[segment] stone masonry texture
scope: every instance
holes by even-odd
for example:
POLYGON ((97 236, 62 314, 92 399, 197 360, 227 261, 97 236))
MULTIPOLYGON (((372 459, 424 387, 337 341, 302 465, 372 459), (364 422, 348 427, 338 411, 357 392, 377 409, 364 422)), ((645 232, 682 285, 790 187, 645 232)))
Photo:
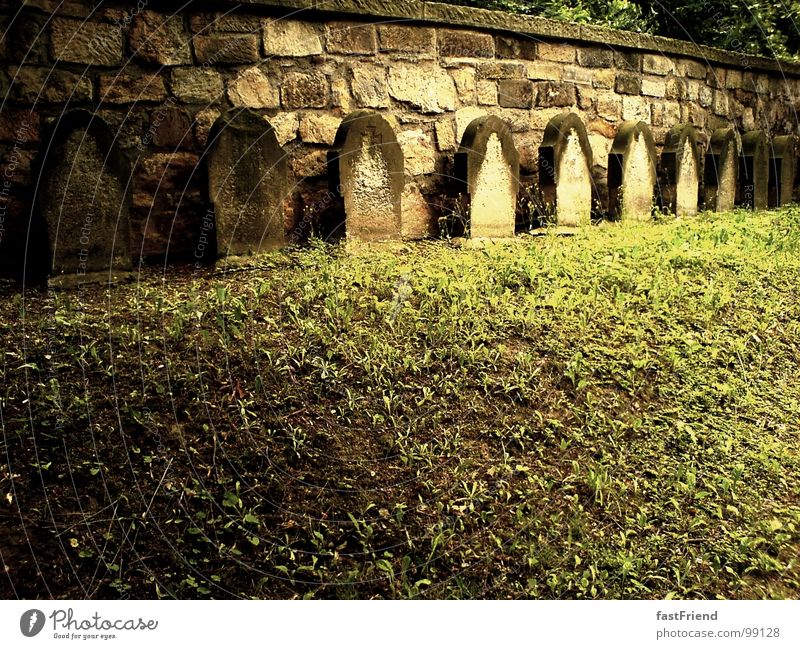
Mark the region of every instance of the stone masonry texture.
MULTIPOLYGON (((117 135, 116 145, 132 165, 131 249, 157 259, 168 254, 190 258, 205 214, 202 157, 214 119, 232 109, 252 110, 273 125, 287 156, 289 196, 284 201, 286 238, 322 217, 327 187, 324 160, 335 125, 356 109, 374 109, 391 123, 399 141, 414 149, 406 155, 404 195, 413 196, 417 212, 448 192, 455 147, 466 123, 482 115, 493 115, 507 122, 520 155, 523 186, 538 182, 537 153, 546 124, 559 113, 574 112, 583 120, 594 154, 592 177, 603 196, 608 152, 620 122, 631 119, 649 124, 657 147, 662 147, 668 131, 678 122, 693 125, 702 143, 717 129, 762 130, 771 136, 799 134, 795 116, 800 108, 800 65, 708 49, 695 44, 526 17, 411 0, 337 0, 335 13, 314 10, 312 0, 254 0, 244 5, 222 0, 216 5, 188 5, 178 11, 164 0, 153 0, 144 6, 108 1, 96 12, 92 0, 73 0, 68 3, 23 4, 19 11, 0 8, 0 27, 14 46, 0 47, 0 89, 7 98, 0 112, 0 148, 16 151, 16 160, 33 160, 40 144, 29 134, 47 130, 60 115, 79 108, 93 112, 117 135)), ((10 193, 2 198, 7 232, 17 231, 29 212, 26 204, 33 183, 31 165, 17 163, 9 177, 10 193)), ((0 245, 0 265, 7 252, 22 244, 5 237, 0 245)))

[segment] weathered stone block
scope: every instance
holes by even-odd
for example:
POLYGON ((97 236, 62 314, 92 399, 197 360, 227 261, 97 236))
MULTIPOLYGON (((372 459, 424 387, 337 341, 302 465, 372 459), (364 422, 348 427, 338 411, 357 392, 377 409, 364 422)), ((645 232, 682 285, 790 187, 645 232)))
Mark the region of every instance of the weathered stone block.
MULTIPOLYGON (((7 147, 0 145, 0 182, 0 218, 3 217, 3 205, 9 194, 9 189, 15 185, 28 185, 31 180, 32 168, 34 163, 35 151, 21 148, 18 144, 7 147)), ((4 234, 2 227, 5 223, 0 219, 0 234, 4 234)))
POLYGON ((266 21, 263 26, 263 44, 265 56, 300 57, 319 55, 323 52, 322 44, 318 28, 314 25, 303 21, 283 18, 279 19, 266 21))
POLYGON ((130 32, 130 46, 135 58, 148 62, 163 65, 182 65, 192 63, 192 59, 189 34, 184 27, 181 14, 169 15, 160 14, 153 11, 145 10, 135 16, 130 32))
POLYGON ((686 77, 700 79, 704 79, 707 73, 707 69, 704 63, 690 59, 680 59, 677 64, 677 70, 679 75, 686 77))
MULTIPOLYGON (((402 197, 404 182, 404 159, 402 150, 389 123, 378 114, 370 111, 356 111, 345 118, 340 127, 334 146, 328 154, 328 170, 330 185, 343 197, 345 217, 344 225, 347 237, 367 241, 374 241, 401 238, 402 197)), ((330 230, 335 231, 342 224, 332 224, 330 230)))
POLYGON ((214 32, 231 33, 259 33, 262 28, 262 18, 257 15, 226 11, 222 12, 195 15, 190 15, 189 23, 191 31, 210 33, 214 32))
POLYGON ((327 171, 327 153, 323 150, 312 150, 310 151, 303 151, 291 157, 289 163, 290 169, 294 179, 313 178, 324 176, 327 171))
POLYGON ((490 34, 466 30, 438 29, 438 48, 440 57, 477 58, 490 58, 494 56, 494 40, 490 34))
POLYGON ((297 112, 282 112, 268 119, 275 132, 278 143, 283 147, 297 137, 300 123, 300 118, 297 112))
POLYGON ((342 54, 374 54, 377 48, 376 31, 375 25, 346 21, 337 21, 326 24, 326 48, 329 53, 342 54))
POLYGON ((643 64, 643 54, 634 51, 614 50, 614 60, 616 67, 625 72, 641 72, 643 64))
POLYGON ((592 186, 591 169, 593 165, 592 151, 584 125, 580 118, 574 112, 555 117, 547 124, 538 154, 539 183, 547 210, 555 215, 556 223, 561 226, 575 226, 588 225, 591 219, 592 199, 592 186))
POLYGON ((350 92, 348 80, 339 76, 335 76, 331 82, 331 102, 333 107, 341 108, 346 112, 351 112, 354 102, 350 92))
POLYGON ((150 115, 150 126, 143 140, 145 144, 150 143, 156 147, 174 149, 192 149, 194 145, 192 121, 185 109, 167 104, 159 107, 152 111, 150 115))
POLYGON ((713 96, 713 101, 711 105, 714 114, 728 118, 732 118, 732 111, 731 104, 728 93, 723 90, 715 90, 713 96))
POLYGON ((520 79, 526 77, 526 69, 525 64, 497 61, 478 64, 478 77, 482 79, 520 79))
POLYGON ((617 130, 615 124, 604 119, 593 119, 587 123, 587 129, 589 133, 602 135, 604 137, 611 140, 615 137, 617 130))
POLYGON ((707 121, 708 115, 706 109, 696 104, 687 104, 681 106, 681 121, 687 122, 696 126, 699 128, 704 128, 707 121))
POLYGON ((544 108, 551 107, 563 107, 574 106, 577 102, 575 86, 571 84, 551 82, 537 82, 536 105, 544 108))
POLYGON ((592 70, 587 70, 578 66, 566 65, 563 70, 563 81, 574 83, 579 85, 592 86, 594 78, 594 74, 592 70))
POLYGON ((195 141, 199 147, 205 147, 212 127, 215 122, 220 115, 220 111, 214 108, 205 108, 194 115, 194 133, 195 141))
POLYGON ((712 104, 713 100, 713 90, 707 86, 701 84, 698 89, 697 96, 697 100, 701 106, 708 108, 712 104))
POLYGON ((137 72, 131 71, 127 73, 101 75, 99 79, 99 99, 100 103, 125 104, 147 101, 163 101, 167 96, 164 79, 156 74, 152 74, 148 72, 137 72))
MULTIPOLYGON (((535 88, 532 82, 526 79, 504 79, 499 82, 499 105, 503 107, 512 108, 531 108, 533 105, 535 88)), ((548 104, 551 105, 567 105, 565 104, 548 104)))
POLYGON ((113 66, 121 64, 123 60, 123 33, 119 27, 105 23, 92 21, 87 22, 65 18, 55 18, 51 21, 50 30, 50 49, 52 57, 66 62, 105 66, 113 66))
POLYGON ((288 191, 286 154, 277 141, 274 128, 257 113, 235 109, 217 119, 210 136, 211 148, 206 154, 208 162, 208 201, 213 212, 218 256, 247 255, 279 247, 285 243, 283 205, 288 191))
POLYGON ((463 67, 450 70, 450 74, 453 78, 455 84, 458 97, 462 104, 470 105, 476 103, 476 72, 474 68, 470 67, 463 67))
POLYGON ((0 17, 0 24, 6 29, 4 37, 0 43, 0 60, 9 60, 27 65, 47 64, 51 61, 48 40, 45 36, 47 32, 45 15, 17 13, 12 20, 5 16, 0 17))
POLYGON ((648 126, 643 122, 633 122, 627 121, 621 125, 613 142, 608 158, 608 175, 609 213, 625 220, 648 220, 651 216, 656 178, 656 153, 652 134, 648 126))
POLYGON ((587 135, 594 155, 593 180, 598 195, 606 188, 598 185, 603 185, 605 182, 605 177, 607 173, 607 168, 608 158, 613 140, 606 137, 600 134, 591 132, 587 135), (601 169, 605 171, 600 174, 603 179, 596 178, 595 174, 601 169))
POLYGON ((17 143, 21 145, 39 142, 40 138, 40 129, 41 119, 39 114, 27 109, 16 109, 4 108, 0 113, 0 142, 6 142, 17 143))
POLYGON ((282 106, 291 109, 298 108, 322 108, 327 107, 329 91, 328 77, 321 72, 313 71, 311 72, 291 72, 286 75, 280 90, 282 106))
POLYGON ((440 151, 453 151, 456 147, 456 139, 455 128, 452 120, 448 119, 446 120, 437 120, 435 124, 435 132, 437 147, 440 151))
POLYGON ((637 122, 641 121, 646 123, 650 118, 650 102, 640 97, 624 96, 622 99, 622 116, 623 120, 637 122))
POLYGON ((637 95, 641 94, 642 84, 642 79, 640 75, 627 73, 621 73, 617 75, 615 83, 615 89, 618 94, 633 95, 637 95))
POLYGON ((150 201, 164 187, 172 189, 185 184, 185 180, 199 164, 199 158, 196 154, 187 152, 174 152, 172 153, 154 153, 140 158, 134 176, 135 190, 150 195, 150 201))
POLYGON ((529 79, 534 80, 560 81, 562 77, 563 67, 556 63, 540 61, 535 61, 526 64, 526 74, 529 79))
POLYGON ((578 64, 584 67, 593 68, 609 68, 613 66, 613 50, 596 47, 580 47, 577 51, 577 56, 578 64))
POLYGON ((666 101, 662 102, 654 102, 651 106, 651 124, 655 127, 669 127, 680 122, 681 116, 680 104, 673 101, 666 101))
POLYGON ((411 54, 419 56, 433 55, 435 51, 435 29, 426 27, 391 24, 378 26, 379 46, 381 51, 396 53, 411 54))
POLYGON ((531 129, 531 114, 535 112, 542 112, 549 109, 543 109, 535 111, 528 109, 498 107, 491 109, 492 113, 503 120, 509 127, 513 133, 525 132, 531 129))
POLYGON ((332 145, 335 139, 338 127, 341 123, 341 119, 332 115, 312 113, 308 113, 300 120, 299 127, 299 133, 302 140, 307 143, 322 144, 332 145))
POLYGON ((620 98, 614 94, 608 93, 598 95, 596 102, 596 111, 599 116, 610 121, 616 121, 622 117, 622 102, 620 98))
POLYGON ((514 145, 509 126, 496 116, 485 116, 472 121, 466 129, 455 157, 455 175, 462 182, 469 199, 469 236, 473 238, 495 238, 510 237, 514 236, 516 201, 519 185, 519 155, 514 145))
POLYGON ((173 68, 171 72, 170 85, 172 94, 180 101, 189 104, 211 104, 221 98, 224 92, 224 86, 220 74, 211 68, 199 67, 186 67, 184 68, 173 68))
POLYGON ((129 171, 126 161, 116 148, 113 133, 97 116, 85 111, 76 111, 57 121, 51 136, 47 138, 49 144, 38 174, 42 183, 36 197, 36 208, 48 230, 51 277, 68 274, 84 277, 89 273, 104 272, 106 281, 115 271, 125 271, 131 268, 129 252, 129 227, 130 195, 127 190, 129 171))
POLYGON ((60 103, 64 102, 77 103, 92 101, 93 91, 91 79, 85 76, 62 70, 45 67, 37 67, 23 66, 18 68, 14 67, 10 68, 9 72, 14 81, 9 90, 10 97, 16 101, 30 104, 34 102, 47 103, 60 103))
POLYGON ((529 131, 524 133, 512 133, 515 146, 519 154, 519 158, 520 178, 524 175, 529 176, 533 176, 538 173, 538 150, 541 143, 541 133, 529 131))
POLYGON ((743 81, 742 70, 730 69, 726 73, 725 87, 729 89, 741 89, 743 81))
POLYGON ((498 91, 497 82, 490 80, 479 80, 477 83, 476 95, 477 93, 477 104, 485 106, 490 106, 497 105, 498 101, 498 91))
POLYGON ((389 67, 388 80, 389 95, 400 101, 406 102, 425 113, 437 113, 454 110, 456 105, 456 92, 454 80, 446 71, 436 67, 421 67, 417 65, 397 64, 389 67))
POLYGON ((518 37, 501 35, 497 35, 495 43, 497 58, 516 59, 527 59, 532 60, 536 58, 536 43, 532 38, 527 38, 522 35, 518 37))
POLYGON ((698 209, 700 178, 700 160, 695 128, 689 125, 679 124, 674 126, 667 132, 661 156, 659 170, 660 207, 680 217, 697 215, 698 209))
POLYGON ((647 96, 663 98, 666 94, 666 82, 661 78, 643 77, 641 83, 641 94, 647 96))
POLYGON ((258 36, 252 34, 218 35, 197 35, 193 37, 195 55, 199 63, 205 63, 213 65, 222 64, 254 63, 260 61, 259 42, 258 36))
POLYGON ((616 76, 616 70, 608 68, 610 69, 599 69, 594 71, 592 83, 593 87, 601 89, 610 89, 614 87, 616 76))
POLYGON ((384 108, 389 106, 389 97, 387 89, 387 77, 385 67, 378 65, 360 64, 352 68, 352 79, 351 84, 352 94, 357 106, 364 108, 384 108))
POLYGON ((543 132, 550 120, 559 115, 568 112, 568 110, 564 108, 544 108, 540 109, 529 111, 529 129, 539 132, 543 132))
POLYGON ((739 150, 735 130, 728 128, 724 128, 713 131, 705 158, 704 169, 704 208, 708 210, 720 211, 728 211, 733 209, 735 204, 739 159, 739 150))
POLYGON ((741 89, 748 92, 757 92, 756 85, 756 75, 752 71, 748 70, 742 72, 742 82, 741 89))
POLYGON ((572 45, 564 43, 537 42, 537 50, 538 58, 559 63, 573 63, 576 59, 576 48, 572 45))
POLYGON ((711 87, 717 89, 726 87, 727 71, 725 68, 715 67, 709 67, 707 72, 706 83, 711 87))
POLYGON ((688 84, 686 80, 678 77, 671 76, 666 79, 666 88, 665 97, 669 99, 682 100, 686 99, 688 95, 688 84))
POLYGON ((405 173, 411 177, 424 174, 431 174, 435 172, 436 164, 436 156, 431 138, 421 129, 399 131, 397 138, 399 144, 403 152, 405 163, 405 173))
POLYGON ((666 56, 654 54, 644 54, 642 60, 642 71, 647 74, 651 74, 665 76, 674 72, 675 66, 671 59, 667 58, 666 56))
POLYGON ((241 72, 229 82, 228 91, 228 98, 235 107, 255 108, 275 108, 280 105, 278 88, 273 79, 269 77, 258 67, 251 67, 241 72))
POLYGON ((425 199, 416 183, 410 182, 405 185, 402 198, 401 233, 402 239, 421 239, 434 234, 435 215, 432 208, 425 199))

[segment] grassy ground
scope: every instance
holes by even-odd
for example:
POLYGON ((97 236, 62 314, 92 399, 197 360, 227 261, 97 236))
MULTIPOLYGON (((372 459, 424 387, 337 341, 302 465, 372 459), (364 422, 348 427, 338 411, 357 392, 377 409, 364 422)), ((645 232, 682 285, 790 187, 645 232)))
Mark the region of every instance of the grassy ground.
POLYGON ((592 227, 573 237, 527 236, 483 250, 459 249, 443 242, 354 251, 321 245, 260 258, 260 268, 230 272, 149 269, 132 285, 64 293, 8 292, 0 301, 1 335, 0 551, 8 577, 0 577, 0 595, 38 597, 329 597, 747 598, 800 597, 800 208, 757 214, 741 212, 647 225, 592 227))

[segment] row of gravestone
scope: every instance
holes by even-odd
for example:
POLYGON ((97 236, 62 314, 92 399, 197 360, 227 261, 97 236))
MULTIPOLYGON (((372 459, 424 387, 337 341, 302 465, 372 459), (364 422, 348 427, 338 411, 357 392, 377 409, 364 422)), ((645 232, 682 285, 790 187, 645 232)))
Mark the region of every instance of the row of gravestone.
MULTIPOLYGON (((714 131, 706 152, 701 152, 694 127, 680 124, 670 130, 658 160, 651 131, 645 123, 624 122, 619 128, 608 156, 609 213, 621 219, 649 219, 655 201, 678 216, 697 213, 703 188, 703 208, 722 211, 741 203, 758 209, 790 201, 795 177, 794 136, 774 137, 770 147, 763 131, 748 132, 739 139, 733 128, 714 131)), ((113 134, 97 116, 78 110, 58 122, 39 161, 39 187, 35 204, 47 231, 52 276, 115 271, 130 268, 129 236, 130 174, 127 162, 115 147, 113 134)), ((283 204, 288 191, 287 158, 272 127, 262 116, 247 110, 236 110, 220 117, 212 129, 204 158, 207 175, 207 198, 214 215, 212 227, 220 255, 245 255, 284 244, 283 204)), ((327 159, 330 184, 342 201, 347 237, 370 241, 400 238, 404 181, 404 156, 391 125, 376 111, 356 111, 343 119, 327 159)), ((519 180, 519 157, 506 122, 492 115, 473 120, 466 129, 455 157, 455 177, 466 198, 467 234, 477 238, 513 237, 519 180)), ((539 181, 544 202, 559 225, 578 226, 590 222, 593 200, 592 153, 585 127, 577 114, 565 113, 549 121, 539 151, 539 181)))

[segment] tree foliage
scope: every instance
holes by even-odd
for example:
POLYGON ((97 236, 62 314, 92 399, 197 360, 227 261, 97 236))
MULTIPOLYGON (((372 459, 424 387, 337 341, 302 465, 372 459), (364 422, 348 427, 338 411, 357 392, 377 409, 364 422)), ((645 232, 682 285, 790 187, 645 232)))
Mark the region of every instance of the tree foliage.
POLYGON ((800 59, 800 0, 761 1, 757 0, 486 0, 451 0, 458 4, 540 16, 552 19, 599 25, 631 31, 651 33, 695 42, 745 54, 758 54, 787 59, 800 59))

